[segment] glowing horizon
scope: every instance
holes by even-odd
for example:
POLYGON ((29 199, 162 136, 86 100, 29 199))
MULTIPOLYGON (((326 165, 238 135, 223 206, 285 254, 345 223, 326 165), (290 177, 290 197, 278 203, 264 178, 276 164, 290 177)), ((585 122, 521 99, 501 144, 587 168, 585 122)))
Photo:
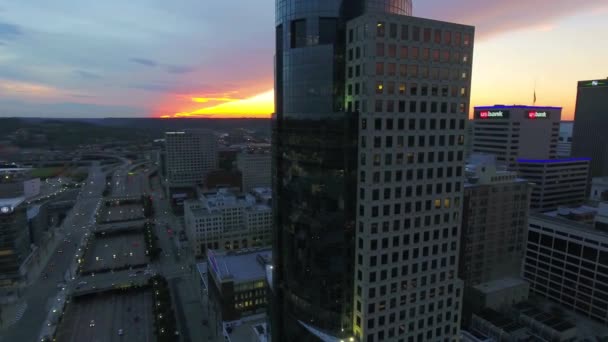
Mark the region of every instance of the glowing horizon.
POLYGON ((189 111, 183 111, 170 114, 166 114, 159 116, 162 118, 186 118, 191 117, 214 118, 233 118, 238 117, 261 118, 269 118, 274 111, 274 89, 272 89, 244 99, 224 97, 217 98, 209 97, 192 97, 191 102, 197 103, 220 102, 222 103, 189 111))

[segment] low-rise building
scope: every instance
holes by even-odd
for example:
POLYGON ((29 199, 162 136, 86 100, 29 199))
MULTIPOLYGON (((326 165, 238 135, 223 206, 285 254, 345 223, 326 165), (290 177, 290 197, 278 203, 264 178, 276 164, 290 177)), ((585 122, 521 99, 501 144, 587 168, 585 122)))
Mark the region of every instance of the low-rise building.
POLYGON ((202 193, 198 199, 185 201, 184 206, 186 233, 197 256, 204 256, 207 249, 226 250, 237 250, 242 248, 266 246, 271 245, 272 221, 272 208, 266 203, 259 200, 252 194, 239 194, 226 189, 219 189, 215 191, 202 193))
POLYGON ((608 232, 602 229, 605 225, 605 219, 608 215, 608 205, 599 206, 594 221, 591 225, 586 214, 581 220, 575 220, 582 215, 564 215, 557 212, 541 213, 532 214, 529 219, 529 227, 525 259, 523 270, 523 276, 530 284, 530 291, 564 307, 604 324, 608 324, 608 232))
POLYGON ((237 251, 219 251, 209 250, 207 254, 209 297, 209 305, 215 308, 217 318, 222 321, 224 326, 238 325, 238 321, 254 316, 264 316, 267 304, 266 266, 271 263, 272 255, 271 247, 260 249, 248 249, 237 251))
POLYGON ((517 168, 519 176, 535 184, 534 185, 531 197, 530 208, 536 211, 547 211, 554 210, 560 206, 578 206, 584 203, 587 198, 587 189, 589 178, 589 158, 570 158, 566 159, 549 159, 545 160, 517 159, 517 168))

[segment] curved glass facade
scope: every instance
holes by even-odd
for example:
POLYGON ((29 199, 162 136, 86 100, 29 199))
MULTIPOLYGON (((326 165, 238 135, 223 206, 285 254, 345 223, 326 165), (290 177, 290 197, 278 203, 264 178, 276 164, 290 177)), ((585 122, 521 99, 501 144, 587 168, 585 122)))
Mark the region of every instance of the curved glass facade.
POLYGON ((403 14, 411 13, 411 1, 320 0, 276 0, 275 111, 273 118, 273 201, 274 205, 273 288, 271 315, 272 340, 284 342, 318 341, 318 332, 345 339, 353 335, 353 288, 356 203, 358 114, 347 112, 344 106, 346 21, 369 10, 403 14))

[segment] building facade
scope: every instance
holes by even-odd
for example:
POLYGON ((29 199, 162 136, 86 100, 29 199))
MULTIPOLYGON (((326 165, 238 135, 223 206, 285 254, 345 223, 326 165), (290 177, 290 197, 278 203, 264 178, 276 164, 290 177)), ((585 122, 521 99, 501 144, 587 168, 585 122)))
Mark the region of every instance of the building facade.
POLYGON ((248 192, 257 187, 271 187, 271 153, 250 153, 244 152, 237 155, 236 161, 238 170, 242 173, 242 192, 248 192))
POLYGON ((562 107, 549 107, 512 105, 514 106, 495 105, 475 107, 474 114, 472 152, 478 153, 496 154, 497 161, 512 167, 516 166, 517 159, 553 159, 557 157, 557 147, 559 136, 561 113, 562 107))
POLYGON ((526 242, 531 185, 527 181, 517 177, 517 173, 512 171, 497 170, 493 156, 486 156, 481 160, 476 160, 474 154, 471 163, 467 165, 467 180, 465 188, 460 254, 459 277, 465 282, 465 286, 470 287, 507 277, 517 277, 520 273, 526 242))
POLYGON ((572 146, 573 122, 571 121, 563 121, 560 123, 560 127, 557 148, 557 158, 569 158, 571 155, 572 146))
POLYGON ((266 312, 267 302, 267 296, 266 267, 271 263, 272 253, 271 248, 223 252, 210 249, 207 254, 207 269, 209 289, 209 297, 210 305, 214 305, 220 315, 220 320, 229 326, 230 322, 237 321, 246 317, 266 312))
POLYGON ((258 200, 252 194, 240 194, 232 192, 227 189, 220 189, 214 192, 203 193, 198 199, 185 201, 184 206, 186 233, 197 256, 205 256, 207 249, 224 250, 236 250, 250 247, 271 246, 272 220, 272 208, 267 204, 258 200))
POLYGON ((566 159, 541 160, 527 159, 517 159, 517 168, 519 176, 534 184, 530 204, 531 209, 537 211, 543 211, 554 210, 561 206, 578 206, 584 203, 587 199, 587 189, 589 182, 589 164, 590 160, 587 158, 570 158, 566 159))
POLYGON ((608 177, 594 177, 591 182, 591 186, 590 199, 593 201, 608 201, 608 177))
POLYGON ((321 339, 380 341, 456 340, 459 334, 462 283, 457 278, 457 270, 464 172, 464 137, 469 101, 471 68, 474 28, 467 26, 411 17, 411 4, 406 1, 324 1, 318 6, 301 6, 298 1, 278 0, 277 6, 276 111, 273 122, 275 228, 272 338, 276 341, 317 341, 321 339))
POLYGON ((605 131, 608 131, 608 79, 598 80, 580 81, 578 84, 572 147, 572 157, 580 157, 591 158, 591 173, 592 177, 608 176, 608 136, 605 131))
POLYGON ((529 227, 525 260, 523 270, 523 276, 530 284, 530 290, 535 293, 570 309, 604 324, 608 324, 608 233, 595 229, 593 225, 574 221, 557 215, 541 214, 531 214, 529 221, 529 227))
POLYGON ((23 279, 24 271, 20 268, 30 253, 30 237, 26 214, 26 207, 24 201, 24 197, 16 198, 0 198, 0 287, 11 286, 15 285, 23 279))
POLYGON ((170 186, 191 186, 201 184, 204 180, 207 173, 218 168, 217 145, 217 139, 212 131, 199 129, 191 129, 177 132, 165 132, 165 161, 166 177, 167 181, 170 186))

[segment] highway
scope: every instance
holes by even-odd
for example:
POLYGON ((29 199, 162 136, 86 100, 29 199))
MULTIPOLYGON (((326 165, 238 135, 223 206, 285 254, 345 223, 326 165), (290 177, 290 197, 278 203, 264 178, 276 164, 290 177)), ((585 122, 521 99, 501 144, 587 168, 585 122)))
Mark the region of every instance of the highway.
POLYGON ((34 279, 33 284, 22 291, 22 300, 27 303, 27 307, 21 319, 15 324, 0 332, 0 341, 36 341, 41 327, 51 306, 50 302, 55 298, 59 290, 57 284, 64 281, 65 272, 73 260, 76 252, 77 245, 85 233, 89 231, 94 219, 93 215, 100 201, 102 192, 104 188, 105 178, 98 163, 94 163, 90 169, 89 175, 81 190, 79 197, 73 209, 69 212, 61 226, 57 229, 56 236, 61 239, 56 251, 49 260, 43 272, 49 274, 46 279, 41 275, 39 279, 34 279))

